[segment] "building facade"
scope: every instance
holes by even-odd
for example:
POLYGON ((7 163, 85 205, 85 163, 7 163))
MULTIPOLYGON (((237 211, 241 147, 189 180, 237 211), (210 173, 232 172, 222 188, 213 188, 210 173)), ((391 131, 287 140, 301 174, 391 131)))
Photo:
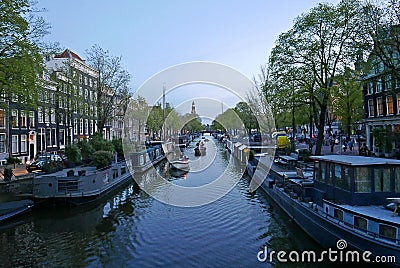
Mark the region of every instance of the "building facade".
MULTIPOLYGON (((64 150, 66 145, 80 140, 89 138, 98 131, 97 126, 97 100, 98 72, 87 64, 75 53, 67 49, 60 54, 46 56, 46 67, 47 71, 42 78, 42 88, 38 90, 37 105, 36 109, 28 109, 24 101, 12 96, 7 101, 4 97, 0 102, 0 164, 6 164, 6 159, 11 156, 19 158, 23 164, 34 158, 36 154, 45 152, 56 153, 64 150)), ((110 140, 114 137, 121 137, 123 125, 123 111, 119 111, 115 116, 110 118, 103 129, 103 137, 110 140)))
POLYGON ((392 69, 386 69, 383 63, 375 58, 370 58, 371 67, 364 75, 363 95, 364 101, 364 113, 366 130, 367 146, 372 153, 377 156, 398 157, 400 152, 400 83, 399 76, 394 74, 392 69))

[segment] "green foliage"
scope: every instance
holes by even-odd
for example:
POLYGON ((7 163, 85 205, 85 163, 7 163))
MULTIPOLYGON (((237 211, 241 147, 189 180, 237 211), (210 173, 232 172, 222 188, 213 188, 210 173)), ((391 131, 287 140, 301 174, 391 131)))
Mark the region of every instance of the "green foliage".
POLYGON ((114 150, 114 148, 112 142, 105 140, 101 134, 99 133, 95 133, 89 142, 92 147, 95 151, 108 151, 113 152, 114 150))
POLYGON ((44 171, 46 173, 53 173, 63 169, 62 164, 63 163, 59 163, 55 161, 48 161, 50 162, 45 162, 42 167, 42 171, 44 171))
POLYGON ((186 114, 183 118, 185 119, 182 121, 186 122, 184 126, 182 128, 183 131, 194 132, 199 132, 205 129, 201 123, 201 119, 196 115, 194 114, 186 114))
POLYGON ((86 140, 80 140, 77 144, 81 152, 82 160, 87 162, 91 160, 92 160, 92 156, 95 150, 94 149, 90 143, 86 140))
POLYGON ((19 102, 25 101, 26 108, 35 107, 40 88, 39 83, 39 74, 43 73, 44 68, 39 44, 40 40, 47 32, 48 27, 40 17, 35 17, 36 13, 32 13, 31 1, 25 0, 2 0, 0 6, 0 94, 6 96, 6 99, 10 100, 17 97, 19 102))
POLYGON ((78 164, 80 164, 82 160, 81 152, 79 148, 76 144, 71 144, 67 146, 66 146, 65 150, 65 154, 68 159, 71 163, 78 164))
POLYGON ((122 140, 121 138, 119 139, 113 139, 112 141, 113 147, 118 156, 119 157, 123 157, 124 155, 124 153, 122 144, 122 140))
POLYGON ((4 181, 11 181, 13 174, 12 169, 10 168, 5 168, 3 172, 3 175, 4 181))
POLYGON ((21 160, 17 157, 8 157, 10 158, 6 158, 7 162, 7 164, 20 164, 21 162, 21 160))
POLYGON ((237 114, 243 123, 248 132, 249 133, 250 133, 252 129, 259 129, 259 125, 257 119, 249 106, 246 102, 240 102, 235 106, 234 110, 237 114))
POLYGON ((113 154, 109 151, 96 151, 93 155, 93 163, 98 169, 106 167, 110 165, 113 159, 113 154))

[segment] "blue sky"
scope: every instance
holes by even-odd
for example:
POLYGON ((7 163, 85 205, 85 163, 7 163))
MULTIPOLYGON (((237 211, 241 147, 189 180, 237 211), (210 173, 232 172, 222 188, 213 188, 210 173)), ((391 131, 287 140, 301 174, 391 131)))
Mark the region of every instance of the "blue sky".
POLYGON ((45 39, 53 42, 58 41, 63 47, 68 48, 85 58, 85 50, 96 44, 110 51, 112 55, 122 56, 123 66, 132 76, 131 86, 133 91, 138 89, 140 85, 153 75, 171 66, 192 61, 211 61, 227 65, 246 75, 250 79, 258 74, 261 65, 265 64, 276 39, 280 33, 290 29, 296 16, 307 11, 321 1, 309 0, 253 0, 249 1, 241 0, 204 0, 200 1, 184 0, 125 0, 113 1, 91 0, 70 0, 66 1, 56 0, 39 0, 39 6, 48 9, 42 16, 52 25, 51 34, 45 39))

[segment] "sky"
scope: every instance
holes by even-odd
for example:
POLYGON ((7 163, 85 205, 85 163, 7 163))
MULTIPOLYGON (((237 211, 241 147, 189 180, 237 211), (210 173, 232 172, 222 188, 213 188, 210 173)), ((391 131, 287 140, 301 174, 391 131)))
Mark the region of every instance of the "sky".
MULTIPOLYGON (((131 88, 135 92, 150 78, 164 69, 183 63, 195 61, 211 61, 228 66, 243 74, 250 79, 260 73, 260 67, 265 64, 279 34, 290 29, 296 17, 308 11, 322 1, 312 0, 218 0, 204 0, 200 1, 190 0, 121 0, 113 1, 95 0, 39 0, 38 6, 47 9, 42 15, 51 26, 51 33, 44 39, 53 42, 59 42, 63 48, 68 48, 85 59, 87 49, 97 44, 115 56, 122 56, 123 68, 132 75, 131 88)), ((207 96, 212 96, 230 105, 232 101, 224 99, 232 97, 217 90, 212 86, 202 86, 200 90, 191 86, 181 94, 168 98, 175 108, 186 99, 194 98, 190 93, 199 90, 207 96)), ((331 4, 338 1, 331 0, 331 4)), ((162 85, 158 88, 162 91, 162 85)))

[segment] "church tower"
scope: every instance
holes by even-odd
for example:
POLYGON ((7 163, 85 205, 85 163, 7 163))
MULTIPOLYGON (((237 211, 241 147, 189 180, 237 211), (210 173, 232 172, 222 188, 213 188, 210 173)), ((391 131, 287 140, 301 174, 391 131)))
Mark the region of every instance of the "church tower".
POLYGON ((192 103, 192 107, 191 114, 196 114, 195 105, 194 100, 192 103))

